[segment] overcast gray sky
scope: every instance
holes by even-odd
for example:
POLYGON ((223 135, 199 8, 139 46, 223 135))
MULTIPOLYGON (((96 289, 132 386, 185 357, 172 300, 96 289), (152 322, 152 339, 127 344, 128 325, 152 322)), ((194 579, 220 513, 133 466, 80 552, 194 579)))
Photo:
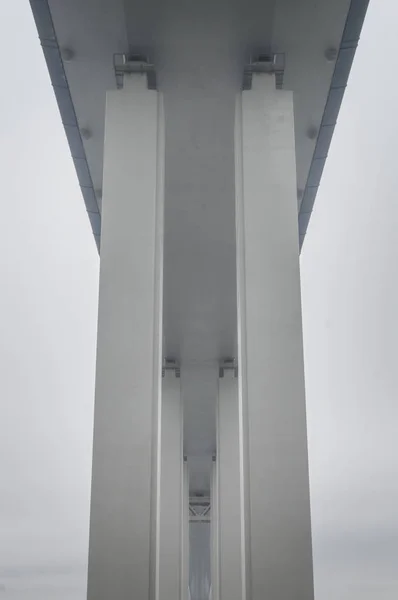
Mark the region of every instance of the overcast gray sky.
MULTIPOLYGON (((2 167, 0 265, 0 600, 84 600, 87 555, 98 281, 98 257, 27 0, 0 3, 0 61, 2 88, 0 99, 0 163, 2 167)), ((398 62, 398 3, 394 0, 372 0, 302 255, 302 285, 310 455, 316 600, 396 600, 398 596, 398 267, 398 156, 397 152, 398 62)))

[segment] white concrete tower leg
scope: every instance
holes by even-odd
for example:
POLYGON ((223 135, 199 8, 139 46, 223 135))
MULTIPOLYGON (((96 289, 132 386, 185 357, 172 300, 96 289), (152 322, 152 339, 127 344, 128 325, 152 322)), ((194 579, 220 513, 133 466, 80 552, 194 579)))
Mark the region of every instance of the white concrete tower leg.
POLYGON ((214 600, 241 600, 243 580, 242 558, 241 521, 241 497, 240 493, 241 481, 239 466, 239 421, 238 398, 238 379, 235 375, 234 369, 227 369, 219 380, 219 389, 217 419, 217 490, 218 504, 217 509, 218 533, 218 576, 219 584, 218 589, 219 595, 214 600))
POLYGON ((161 381, 162 278, 164 179, 164 122, 161 96, 155 91, 148 91, 145 76, 125 76, 124 88, 107 94, 105 134, 97 366, 94 429, 88 589, 88 600, 124 600, 128 598, 147 600, 156 598, 159 497, 157 483, 159 479, 159 405, 161 381))
POLYGON ((189 587, 189 476, 188 465, 186 461, 184 461, 183 466, 182 493, 182 501, 183 505, 182 512, 182 559, 181 582, 181 600, 190 600, 189 587))
POLYGON ((310 600, 313 596, 311 532, 301 311, 293 100, 292 93, 275 89, 274 75, 253 75, 252 89, 241 94, 237 104, 236 127, 236 183, 238 294, 238 336, 239 340, 241 489, 244 502, 243 531, 247 598, 251 600, 310 600))
POLYGON ((219 542, 219 493, 218 470, 218 464, 217 459, 212 461, 212 465, 210 500, 211 506, 210 513, 211 535, 211 589, 210 600, 219 600, 219 565, 220 561, 219 542))
POLYGON ((159 571, 158 597, 162 600, 183 600, 182 591, 183 540, 182 535, 184 514, 183 505, 183 470, 184 466, 183 457, 183 413, 181 396, 180 381, 172 370, 166 370, 163 380, 162 391, 161 420, 161 457, 160 502, 159 571))

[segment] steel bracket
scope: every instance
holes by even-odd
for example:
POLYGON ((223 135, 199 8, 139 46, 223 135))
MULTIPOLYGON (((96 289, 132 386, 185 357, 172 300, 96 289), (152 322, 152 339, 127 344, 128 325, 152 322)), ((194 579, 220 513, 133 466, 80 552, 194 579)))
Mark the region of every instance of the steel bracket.
POLYGON ((123 88, 124 74, 136 74, 148 77, 147 78, 147 87, 151 90, 156 90, 157 88, 156 74, 154 65, 149 62, 146 56, 138 54, 132 54, 128 55, 124 54, 114 54, 113 61, 117 87, 118 89, 123 88))
POLYGON ((227 359, 223 359, 220 363, 219 370, 219 377, 222 378, 224 377, 224 372, 227 370, 234 371, 234 377, 238 377, 238 367, 237 362, 235 358, 225 358, 227 359))
POLYGON ((252 58, 249 63, 244 68, 243 84, 242 86, 243 90, 250 90, 252 87, 252 78, 254 73, 275 74, 276 89, 282 89, 283 85, 283 78, 285 66, 285 56, 282 52, 277 54, 271 53, 264 53, 252 58))
POLYGON ((172 359, 164 359, 163 363, 162 372, 162 377, 166 376, 165 375, 165 372, 170 370, 175 372, 175 376, 176 378, 180 378, 180 366, 178 362, 176 360, 172 359))

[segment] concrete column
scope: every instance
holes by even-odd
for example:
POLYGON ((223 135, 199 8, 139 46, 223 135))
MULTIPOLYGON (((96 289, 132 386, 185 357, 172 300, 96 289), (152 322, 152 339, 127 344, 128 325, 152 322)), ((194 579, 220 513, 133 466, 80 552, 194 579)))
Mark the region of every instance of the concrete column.
POLYGON ((242 600, 243 573, 242 564, 241 513, 242 504, 240 495, 241 481, 239 465, 239 421, 238 398, 238 380, 233 369, 226 369, 223 376, 219 380, 219 392, 217 408, 217 479, 215 487, 216 491, 215 496, 218 501, 216 511, 218 526, 217 531, 219 556, 217 557, 218 563, 219 595, 212 600, 224 599, 222 600, 242 600))
POLYGON ((219 525, 219 491, 218 464, 217 459, 212 461, 212 472, 210 496, 211 506, 210 512, 211 526, 211 591, 210 600, 219 600, 220 552, 219 525))
POLYGON ((99 310, 90 535, 88 578, 88 600, 146 600, 156 598, 158 577, 157 554, 159 531, 159 475, 160 455, 159 438, 161 363, 163 228, 164 178, 164 122, 161 96, 155 91, 147 91, 145 76, 125 76, 124 88, 107 94, 104 158, 99 310))
POLYGON ((310 600, 313 596, 313 587, 309 487, 301 314, 294 123, 292 93, 275 89, 274 75, 253 75, 253 89, 242 93, 238 100, 236 118, 236 183, 239 371, 240 375, 239 412, 240 492, 243 503, 242 517, 243 565, 245 582, 243 597, 252 600, 310 600))
POLYGON ((186 461, 184 461, 183 466, 182 497, 183 504, 182 511, 182 556, 181 579, 181 600, 190 600, 189 589, 189 476, 188 465, 186 461))
POLYGON ((180 385, 180 379, 176 377, 174 371, 166 370, 163 380, 162 391, 161 422, 161 466, 160 489, 160 529, 159 552, 159 600, 183 600, 182 594, 183 530, 184 508, 183 472, 184 468, 183 455, 183 415, 180 385))

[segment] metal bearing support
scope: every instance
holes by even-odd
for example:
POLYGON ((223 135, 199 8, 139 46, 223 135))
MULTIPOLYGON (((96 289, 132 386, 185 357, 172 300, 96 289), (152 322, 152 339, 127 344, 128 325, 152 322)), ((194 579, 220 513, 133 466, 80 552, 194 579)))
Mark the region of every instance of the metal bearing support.
POLYGON ((180 378, 180 366, 176 360, 172 359, 164 359, 163 363, 162 372, 162 377, 166 376, 165 375, 166 370, 171 370, 175 372, 175 374, 176 378, 180 378))
POLYGON ((264 73, 275 74, 275 81, 277 90, 283 88, 283 78, 285 66, 285 56, 282 52, 277 54, 271 53, 264 53, 253 57, 244 69, 243 83, 242 90, 250 90, 252 87, 252 79, 253 73, 264 73))
POLYGON ((225 358, 227 359, 223 359, 220 363, 219 370, 219 377, 223 379, 225 370, 233 370, 234 372, 234 377, 238 377, 238 367, 237 362, 235 358, 225 358))
POLYGON ((129 55, 123 54, 114 54, 113 60, 116 80, 117 88, 119 89, 123 87, 123 79, 125 74, 139 74, 147 77, 147 87, 151 90, 156 90, 157 88, 156 74, 154 65, 149 62, 146 56, 138 54, 133 54, 129 55))

